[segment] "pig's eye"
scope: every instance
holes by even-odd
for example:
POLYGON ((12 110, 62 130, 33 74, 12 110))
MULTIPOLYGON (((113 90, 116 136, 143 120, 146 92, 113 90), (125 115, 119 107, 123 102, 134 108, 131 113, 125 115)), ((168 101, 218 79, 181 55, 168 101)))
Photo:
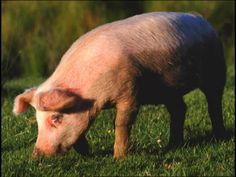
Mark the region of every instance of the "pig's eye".
POLYGON ((52 116, 52 120, 54 124, 61 123, 62 122, 63 114, 55 114, 53 115, 52 116))

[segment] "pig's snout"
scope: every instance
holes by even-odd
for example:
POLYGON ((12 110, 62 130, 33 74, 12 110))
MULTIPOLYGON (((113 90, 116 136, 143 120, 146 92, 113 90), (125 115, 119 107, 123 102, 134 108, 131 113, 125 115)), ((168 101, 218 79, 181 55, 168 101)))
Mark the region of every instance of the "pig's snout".
POLYGON ((59 144, 57 147, 49 151, 50 150, 44 150, 37 147, 35 147, 32 153, 32 157, 35 159, 36 159, 41 156, 45 156, 48 157, 58 154, 62 154, 60 155, 66 154, 64 153, 68 151, 68 148, 64 148, 59 144))

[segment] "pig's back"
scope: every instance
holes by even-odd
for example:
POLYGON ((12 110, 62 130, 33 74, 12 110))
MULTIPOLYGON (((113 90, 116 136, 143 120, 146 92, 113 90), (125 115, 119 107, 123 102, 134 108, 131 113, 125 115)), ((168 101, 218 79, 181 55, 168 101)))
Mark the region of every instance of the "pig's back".
MULTIPOLYGON (((202 50, 208 50, 202 46, 209 44, 208 43, 217 38, 214 30, 211 26, 202 16, 195 14, 186 13, 162 12, 157 13, 149 13, 142 15, 138 15, 131 17, 127 19, 116 22, 110 24, 109 35, 113 36, 116 40, 120 41, 120 44, 123 48, 123 52, 132 57, 142 62, 142 65, 145 65, 145 62, 152 60, 152 64, 156 62, 158 63, 161 62, 168 61, 168 63, 174 62, 181 58, 182 61, 184 55, 189 55, 188 51, 189 52, 193 52, 190 50, 202 50)), ((199 53, 195 53, 195 55, 199 55, 199 53)))
MULTIPOLYGON (((208 22, 199 15, 184 13, 174 13, 160 12, 158 13, 149 13, 135 16, 122 20, 103 25, 87 33, 78 39, 64 55, 60 64, 48 82, 57 85, 63 81, 68 87, 83 86, 83 90, 88 90, 99 77, 103 73, 113 70, 118 66, 134 63, 129 69, 135 69, 131 67, 137 67, 143 72, 151 72, 146 75, 154 74, 157 78, 155 81, 161 82, 171 87, 179 88, 182 87, 186 91, 186 87, 193 88, 201 81, 201 73, 203 62, 205 58, 211 58, 210 55, 215 48, 209 48, 217 39, 215 32, 208 22)), ((151 83, 146 83, 147 86, 151 83)))
MULTIPOLYGON (((208 22, 201 15, 187 13, 161 12, 159 13, 148 13, 143 15, 139 15, 120 21, 110 24, 111 26, 110 30, 116 39, 120 41, 120 45, 123 46, 123 53, 144 71, 149 71, 157 75, 158 80, 171 87, 182 88, 184 92, 198 86, 202 81, 202 77, 205 63, 212 63, 214 69, 214 64, 218 65, 219 58, 214 56, 222 56, 222 51, 220 47, 220 42, 214 30, 208 22)), ((207 68, 207 70, 211 70, 211 68, 207 68)))

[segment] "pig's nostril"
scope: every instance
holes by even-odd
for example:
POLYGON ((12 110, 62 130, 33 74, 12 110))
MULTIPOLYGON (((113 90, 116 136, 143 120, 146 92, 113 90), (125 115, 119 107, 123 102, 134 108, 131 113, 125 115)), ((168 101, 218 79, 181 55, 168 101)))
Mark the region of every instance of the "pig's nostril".
POLYGON ((64 154, 64 150, 61 144, 60 143, 57 147, 56 153, 60 154, 64 154))
POLYGON ((57 154, 61 152, 61 144, 59 144, 56 149, 56 152, 57 154))
POLYGON ((33 159, 37 159, 41 156, 45 156, 47 157, 57 154, 63 154, 61 155, 66 154, 64 153, 68 150, 61 145, 63 144, 59 144, 59 145, 56 146, 58 147, 55 147, 49 150, 47 150, 49 149, 45 150, 35 147, 32 153, 32 157, 33 159))
POLYGON ((62 144, 58 144, 56 151, 57 155, 58 154, 64 155, 69 149, 68 147, 64 147, 62 144))

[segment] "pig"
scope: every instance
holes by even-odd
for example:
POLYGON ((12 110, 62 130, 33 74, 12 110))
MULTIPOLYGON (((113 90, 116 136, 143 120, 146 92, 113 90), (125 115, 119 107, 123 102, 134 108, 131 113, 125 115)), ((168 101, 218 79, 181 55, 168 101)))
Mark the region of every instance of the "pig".
POLYGON ((136 119, 140 105, 150 104, 155 105, 164 104, 170 114, 170 134, 168 147, 173 148, 179 147, 184 141, 183 134, 186 106, 182 96, 195 89, 200 89, 204 94, 208 103, 208 111, 212 124, 214 137, 221 138, 226 134, 222 113, 222 98, 226 77, 226 69, 222 44, 215 30, 200 14, 194 13, 162 12, 149 12, 106 24, 96 28, 77 39, 63 56, 59 64, 51 76, 43 83, 37 87, 29 89, 15 98, 13 112, 17 114, 25 112, 29 104, 35 108, 38 128, 38 137, 33 152, 33 158, 42 155, 49 156, 57 154, 63 154, 73 147, 83 154, 88 154, 88 143, 85 136, 91 124, 102 109, 115 107, 116 113, 114 123, 115 131, 114 158, 120 158, 127 155, 130 143, 129 138, 131 128, 136 119))

